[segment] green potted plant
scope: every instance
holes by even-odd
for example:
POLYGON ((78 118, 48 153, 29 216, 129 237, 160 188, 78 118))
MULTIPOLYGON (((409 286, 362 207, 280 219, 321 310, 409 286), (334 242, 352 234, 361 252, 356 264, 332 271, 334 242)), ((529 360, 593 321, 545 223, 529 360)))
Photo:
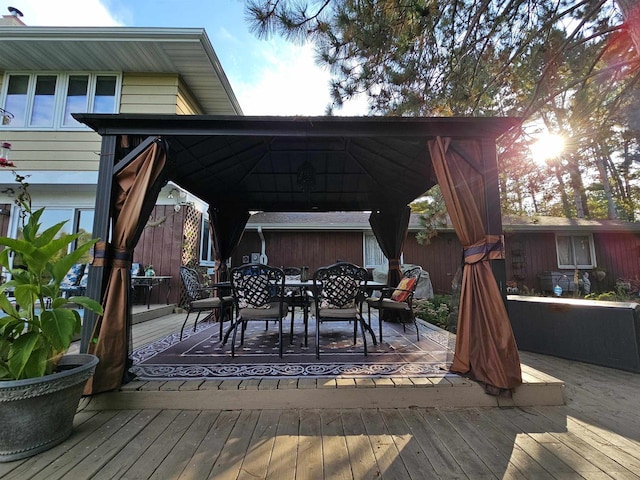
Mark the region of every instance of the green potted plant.
POLYGON ((67 272, 98 240, 93 240, 78 246, 70 253, 65 252, 80 236, 61 233, 65 221, 41 231, 40 219, 45 208, 30 212, 30 204, 21 203, 24 215, 22 238, 0 237, 0 265, 12 278, 0 286, 0 308, 4 314, 0 318, 0 425, 0 461, 10 461, 26 457, 47 449, 61 442, 71 434, 74 416, 87 379, 93 374, 98 358, 92 355, 65 355, 73 338, 81 329, 80 307, 102 314, 103 310, 98 302, 83 296, 64 298, 59 286, 67 272), (12 261, 18 258, 20 265, 14 265, 12 261), (14 301, 8 295, 11 291, 14 301))

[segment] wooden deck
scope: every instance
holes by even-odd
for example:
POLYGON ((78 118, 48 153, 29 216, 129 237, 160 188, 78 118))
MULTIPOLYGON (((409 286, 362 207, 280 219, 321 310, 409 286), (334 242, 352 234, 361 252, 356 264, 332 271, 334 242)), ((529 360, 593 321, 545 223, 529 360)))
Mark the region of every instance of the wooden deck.
MULTIPOLYGON (((566 405, 519 407, 512 406, 459 408, 449 406, 382 408, 372 406, 353 408, 229 408, 185 409, 175 405, 164 408, 145 408, 94 410, 87 401, 76 416, 76 429, 68 440, 53 449, 26 460, 0 465, 0 479, 107 479, 120 478, 195 479, 216 478, 328 479, 529 478, 640 478, 640 418, 637 414, 640 391, 640 375, 539 355, 521 352, 522 361, 527 367, 563 381, 566 389, 566 405)), ((153 321, 145 327, 147 338, 162 334, 164 318, 153 321)), ((236 385, 235 395, 256 395, 258 389, 239 392, 236 385)), ((181 394, 197 386, 180 384, 181 394)), ((408 388, 395 386, 386 390, 398 393, 408 388)), ((377 390, 350 388, 351 392, 377 390)))

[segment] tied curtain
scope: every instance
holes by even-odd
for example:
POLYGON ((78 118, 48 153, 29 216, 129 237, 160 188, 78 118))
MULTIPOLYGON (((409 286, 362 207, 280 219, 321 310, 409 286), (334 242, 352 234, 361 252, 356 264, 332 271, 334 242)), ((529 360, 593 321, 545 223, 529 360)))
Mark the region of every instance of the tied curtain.
POLYGON ((85 394, 93 394, 118 388, 121 384, 127 362, 128 350, 128 329, 130 325, 130 311, 128 306, 130 290, 130 271, 133 252, 156 202, 157 197, 163 184, 163 174, 166 163, 166 146, 162 140, 157 139, 130 163, 115 175, 112 205, 113 230, 111 243, 102 242, 96 246, 93 265, 104 266, 107 279, 103 300, 104 314, 98 318, 87 352, 97 356, 99 360, 94 376, 89 380, 85 388, 85 394))
POLYGON ((399 283, 402 276, 402 272, 400 266, 400 257, 402 253, 408 230, 410 215, 410 207, 405 205, 397 209, 392 209, 370 213, 369 222, 375 236, 382 251, 389 261, 389 270, 387 280, 387 286, 394 287, 399 283))
MULTIPOLYGON (((505 257, 501 236, 487 236, 483 222, 485 183, 482 174, 475 170, 463 156, 452 148, 450 138, 438 137, 428 143, 433 166, 455 231, 463 246, 464 252, 463 270, 455 352, 451 370, 457 373, 469 375, 483 384, 487 393, 494 394, 513 389, 522 383, 519 355, 505 305, 488 260, 505 257)), ((481 161, 480 142, 456 142, 474 160, 481 161)))
POLYGON ((217 270, 216 275, 217 282, 228 281, 227 260, 232 256, 240 241, 243 235, 245 227, 250 217, 249 211, 233 208, 226 208, 222 209, 214 208, 209 208, 210 233, 212 237, 217 270))

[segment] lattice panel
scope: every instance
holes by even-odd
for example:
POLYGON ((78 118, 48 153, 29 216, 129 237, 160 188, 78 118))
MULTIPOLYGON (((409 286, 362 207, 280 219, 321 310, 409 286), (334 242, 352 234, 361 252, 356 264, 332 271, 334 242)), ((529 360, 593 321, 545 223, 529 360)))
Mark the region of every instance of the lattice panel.
POLYGON ((187 211, 185 213, 183 231, 182 264, 191 268, 198 266, 198 250, 200 235, 201 220, 202 214, 192 207, 186 207, 187 211))
MULTIPOLYGON (((185 210, 183 230, 183 242, 181 259, 182 265, 194 268, 198 266, 198 249, 200 237, 201 213, 189 206, 184 206, 185 210)), ((188 301, 186 293, 181 285, 180 290, 179 305, 186 305, 188 301)))

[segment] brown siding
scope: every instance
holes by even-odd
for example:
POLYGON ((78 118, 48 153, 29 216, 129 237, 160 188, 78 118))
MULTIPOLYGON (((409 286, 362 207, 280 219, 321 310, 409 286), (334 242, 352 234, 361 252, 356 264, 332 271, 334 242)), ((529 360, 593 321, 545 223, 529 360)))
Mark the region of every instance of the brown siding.
POLYGON ((0 236, 7 236, 10 222, 10 217, 9 213, 11 210, 12 204, 0 204, 0 210, 3 212, 8 212, 0 215, 0 236))
POLYGON ((611 288, 615 285, 615 281, 619 278, 631 278, 640 279, 640 236, 636 234, 622 232, 618 233, 602 233, 594 235, 594 241, 598 266, 602 268, 606 271, 605 283, 611 288))
POLYGON ((420 245, 417 241, 413 232, 409 232, 405 244, 403 259, 404 263, 411 264, 420 265, 425 271, 429 272, 430 279, 435 293, 442 294, 450 293, 452 289, 451 285, 454 277, 460 265, 462 253, 462 247, 454 233, 442 233, 432 239, 430 244, 426 245, 420 245))
MULTIPOLYGON (((597 265, 599 269, 604 269, 606 276, 603 282, 599 282, 590 274, 593 291, 601 292, 613 289, 618 278, 629 278, 640 277, 640 236, 623 232, 613 232, 609 233, 593 233, 597 265)), ((514 279, 514 252, 522 250, 525 264, 523 279, 518 281, 519 286, 539 291, 540 287, 539 275, 546 271, 559 271, 557 263, 555 237, 554 233, 520 233, 507 235, 505 242, 507 279, 514 279)), ((569 274, 573 274, 571 270, 562 270, 569 274)))
MULTIPOLYGON (((279 266, 309 266, 310 272, 314 272, 319 267, 334 263, 339 259, 358 264, 363 264, 363 237, 361 232, 264 232, 266 253, 269 264, 279 266)), ((245 233, 232 259, 232 265, 236 266, 242 264, 242 256, 249 255, 253 252, 261 253, 261 242, 257 232, 251 231, 245 233)))
MULTIPOLYGON (((180 288, 179 269, 181 261, 183 238, 184 213, 186 208, 176 213, 171 205, 157 205, 149 219, 153 222, 166 218, 161 224, 155 227, 146 226, 135 249, 133 261, 144 265, 152 264, 157 275, 168 275, 172 276, 169 301, 177 304, 180 288)), ((153 289, 151 296, 151 303, 164 303, 166 296, 166 292, 163 287, 153 289)))

